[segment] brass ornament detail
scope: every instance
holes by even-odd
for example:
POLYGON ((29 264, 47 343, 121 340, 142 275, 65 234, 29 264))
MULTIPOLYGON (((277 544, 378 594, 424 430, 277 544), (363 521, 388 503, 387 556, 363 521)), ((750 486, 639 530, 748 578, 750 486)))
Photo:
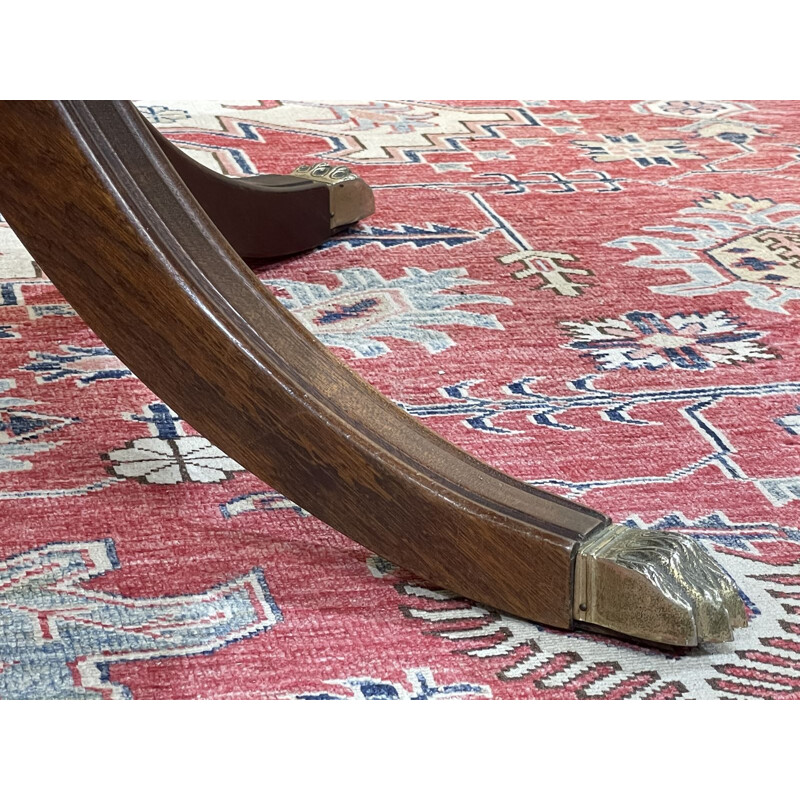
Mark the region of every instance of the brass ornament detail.
POLYGON ((325 161, 313 164, 302 164, 290 173, 296 177, 307 179, 328 185, 330 194, 331 229, 334 230, 354 223, 374 213, 374 196, 369 186, 346 166, 329 164, 325 161))
POLYGON ((300 177, 332 185, 351 180, 357 180, 358 178, 347 166, 334 166, 326 162, 320 162, 313 164, 304 164, 297 167, 291 174, 300 177))
POLYGON ((731 641, 734 629, 748 625, 745 608, 735 584, 701 545, 689 537, 670 531, 646 530, 610 524, 579 544, 576 560, 573 614, 576 624, 607 629, 634 638, 670 645, 685 646, 731 641))

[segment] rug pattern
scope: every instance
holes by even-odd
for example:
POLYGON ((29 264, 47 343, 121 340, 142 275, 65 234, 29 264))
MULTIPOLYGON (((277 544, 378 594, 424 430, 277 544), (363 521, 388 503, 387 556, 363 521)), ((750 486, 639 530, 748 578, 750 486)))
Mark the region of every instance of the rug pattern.
POLYGON ((561 632, 517 619, 444 592, 349 541, 255 478, 198 434, 138 381, 83 324, 0 219, 0 698, 292 698, 307 699, 664 698, 800 698, 800 118, 797 103, 723 101, 517 101, 324 103, 292 101, 182 102, 140 101, 137 105, 170 139, 212 169, 234 176, 290 171, 300 163, 324 159, 356 169, 376 190, 376 215, 313 251, 259 273, 266 287, 336 354, 421 423, 515 478, 602 509, 618 522, 676 529, 696 538, 739 583, 751 622, 733 643, 669 653, 596 635, 561 632))

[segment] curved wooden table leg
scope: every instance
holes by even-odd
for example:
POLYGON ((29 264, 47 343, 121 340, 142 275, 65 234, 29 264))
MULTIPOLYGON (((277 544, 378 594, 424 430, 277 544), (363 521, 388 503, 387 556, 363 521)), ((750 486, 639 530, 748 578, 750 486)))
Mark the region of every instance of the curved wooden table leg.
POLYGON ((269 259, 287 255, 316 247, 338 230, 374 213, 374 199, 369 186, 345 167, 333 167, 327 164, 301 165, 290 175, 262 175, 239 178, 230 178, 214 172, 193 159, 162 135, 150 123, 145 123, 153 137, 186 186, 228 242, 243 259, 269 259))
POLYGON ((0 209, 29 250, 76 310, 138 377, 205 436, 256 475, 335 528, 382 555, 455 592, 519 616, 561 628, 598 626, 656 642, 687 645, 730 638, 732 628, 744 623, 744 610, 733 585, 701 548, 685 537, 614 527, 603 514, 513 480, 442 440, 372 389, 307 332, 251 274, 196 201, 136 110, 129 103, 38 102, 2 104, 0 132, 0 209))

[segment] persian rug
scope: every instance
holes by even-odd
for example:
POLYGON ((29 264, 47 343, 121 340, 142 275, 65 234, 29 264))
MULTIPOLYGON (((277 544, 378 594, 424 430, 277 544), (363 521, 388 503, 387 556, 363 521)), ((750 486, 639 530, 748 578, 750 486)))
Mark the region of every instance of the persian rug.
POLYGON ((476 456, 519 479, 601 509, 618 522, 678 530, 697 539, 739 583, 751 620, 732 643, 670 653, 597 635, 548 629, 449 594, 358 546, 255 478, 194 431, 129 372, 74 313, 2 222, 0 242, 0 698, 301 698, 356 699, 617 698, 798 698, 800 691, 800 106, 793 102, 641 101, 623 102, 472 101, 328 103, 290 101, 138 102, 139 110, 177 144, 210 168, 235 176, 290 171, 303 162, 326 160, 351 167, 375 189, 376 214, 317 249, 258 273, 267 288, 337 355, 417 420, 476 456))

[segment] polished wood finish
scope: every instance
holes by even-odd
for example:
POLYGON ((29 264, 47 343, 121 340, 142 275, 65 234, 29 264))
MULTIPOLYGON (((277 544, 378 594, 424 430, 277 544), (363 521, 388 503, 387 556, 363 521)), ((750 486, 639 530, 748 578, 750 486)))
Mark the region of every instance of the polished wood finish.
POLYGON ((237 253, 245 259, 270 259, 314 248, 331 236, 331 213, 328 187, 320 183, 290 175, 267 175, 233 178, 219 174, 196 161, 146 123, 152 136, 196 200, 237 253))
POLYGON ((452 591, 519 616, 566 629, 572 625, 573 562, 579 539, 609 522, 602 514, 513 480, 444 441, 380 395, 328 351, 258 282, 195 200, 135 109, 127 103, 37 102, 0 105, 0 209, 40 265, 82 317, 136 375, 195 428, 241 464, 319 518, 379 554, 452 591))

